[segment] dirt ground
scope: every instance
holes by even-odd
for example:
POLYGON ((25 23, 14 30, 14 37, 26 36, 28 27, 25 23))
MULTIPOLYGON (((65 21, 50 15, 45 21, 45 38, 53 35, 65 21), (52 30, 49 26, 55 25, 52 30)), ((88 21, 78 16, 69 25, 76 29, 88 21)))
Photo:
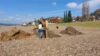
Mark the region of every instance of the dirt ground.
POLYGON ((85 28, 74 26, 73 27, 84 34, 80 35, 64 35, 60 34, 60 31, 65 29, 68 26, 59 26, 59 29, 56 29, 56 24, 51 25, 53 24, 51 24, 49 28, 51 30, 57 34, 61 35, 61 37, 59 38, 51 38, 41 39, 37 37, 34 33, 32 29, 34 27, 30 26, 26 27, 18 26, 1 26, 0 29, 0 33, 6 31, 8 31, 14 27, 18 27, 16 28, 23 30, 27 32, 29 32, 33 34, 34 35, 30 37, 25 39, 15 40, 0 42, 0 56, 100 56, 100 29, 98 28, 85 28))

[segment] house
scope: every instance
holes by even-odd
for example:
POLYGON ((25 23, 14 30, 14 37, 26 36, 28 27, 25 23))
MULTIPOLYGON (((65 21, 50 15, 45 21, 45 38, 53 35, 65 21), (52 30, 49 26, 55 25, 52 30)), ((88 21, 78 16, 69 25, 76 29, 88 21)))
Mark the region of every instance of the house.
POLYGON ((51 17, 50 19, 49 17, 49 22, 52 23, 60 23, 61 22, 61 18, 59 17, 51 17))

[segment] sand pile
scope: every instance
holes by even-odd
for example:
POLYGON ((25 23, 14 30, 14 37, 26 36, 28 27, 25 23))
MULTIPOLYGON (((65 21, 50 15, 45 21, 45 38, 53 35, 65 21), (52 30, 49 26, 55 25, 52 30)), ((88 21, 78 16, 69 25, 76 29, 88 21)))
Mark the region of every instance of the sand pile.
POLYGON ((66 29, 61 31, 60 33, 63 34, 74 35, 78 35, 83 33, 78 31, 74 28, 72 27, 67 27, 66 29))
POLYGON ((48 30, 47 32, 49 33, 47 33, 49 38, 60 37, 61 37, 61 36, 57 34, 52 31, 48 30))
POLYGON ((25 32, 25 31, 14 28, 12 30, 5 32, 0 33, 0 41, 4 41, 16 39, 21 39, 26 38, 32 35, 30 34, 32 33, 25 32))

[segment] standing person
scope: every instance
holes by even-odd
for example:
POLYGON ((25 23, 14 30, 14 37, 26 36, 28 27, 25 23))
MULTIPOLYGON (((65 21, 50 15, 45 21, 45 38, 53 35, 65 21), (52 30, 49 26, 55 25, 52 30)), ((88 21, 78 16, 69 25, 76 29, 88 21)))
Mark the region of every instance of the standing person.
POLYGON ((48 21, 46 19, 42 18, 41 22, 42 22, 44 29, 43 31, 44 33, 45 38, 49 37, 46 35, 48 35, 47 33, 48 25, 48 21))
POLYGON ((49 21, 45 20, 45 28, 46 26, 45 33, 45 37, 48 38, 48 31, 47 33, 48 27, 48 22, 49 21))
POLYGON ((42 19, 40 20, 44 29, 43 30, 44 36, 46 39, 45 28, 45 19, 44 18, 40 18, 42 19))
POLYGON ((38 26, 38 30, 40 38, 43 38, 44 36, 44 30, 43 32, 44 29, 42 24, 40 20, 38 26))

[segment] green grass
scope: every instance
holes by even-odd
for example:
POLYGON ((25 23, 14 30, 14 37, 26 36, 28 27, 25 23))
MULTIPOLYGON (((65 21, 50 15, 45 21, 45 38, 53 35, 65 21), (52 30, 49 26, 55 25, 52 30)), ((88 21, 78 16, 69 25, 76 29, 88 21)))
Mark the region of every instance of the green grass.
POLYGON ((94 22, 92 21, 81 22, 77 22, 67 23, 62 23, 59 25, 66 26, 78 26, 83 27, 96 28, 100 28, 100 20, 94 22))

